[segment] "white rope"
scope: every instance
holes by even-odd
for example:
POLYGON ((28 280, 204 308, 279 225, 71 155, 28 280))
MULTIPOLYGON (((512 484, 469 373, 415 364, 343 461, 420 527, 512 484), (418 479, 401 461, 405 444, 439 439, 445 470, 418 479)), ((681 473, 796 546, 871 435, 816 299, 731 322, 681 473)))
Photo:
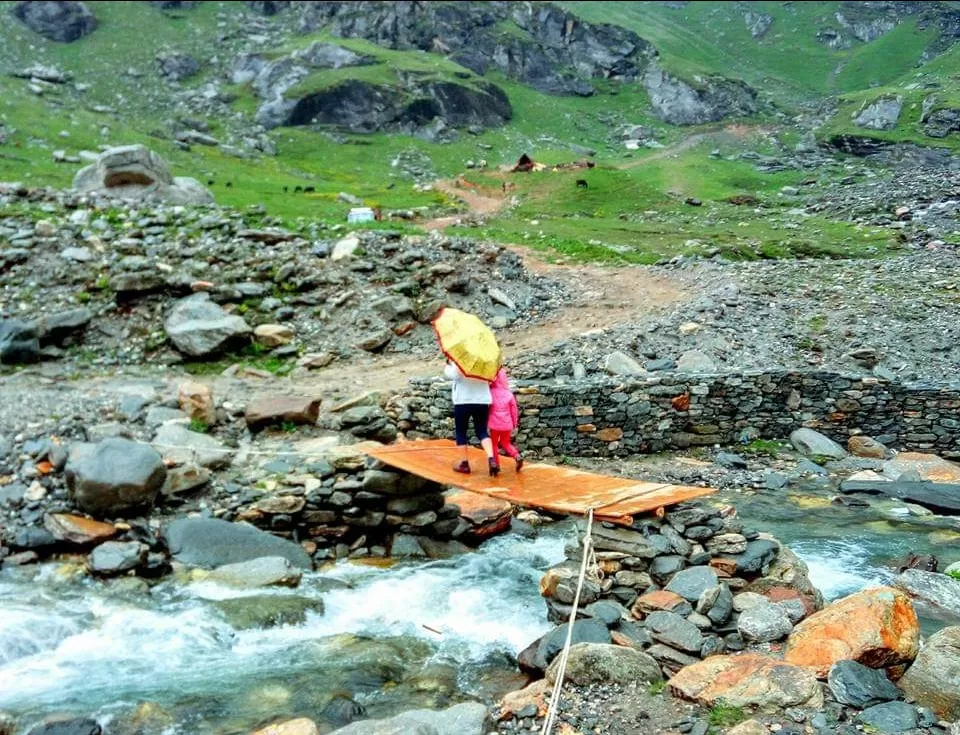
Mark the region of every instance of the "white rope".
POLYGON ((577 616, 582 589, 588 572, 598 579, 600 577, 593 547, 592 534, 593 508, 587 510, 587 517, 586 529, 583 540, 583 551, 581 565, 575 593, 564 646, 558 657, 559 661, 553 689, 548 708, 541 730, 541 735, 550 735, 553 729, 558 712, 560 697, 562 691, 569 653, 572 643, 573 631, 577 616))

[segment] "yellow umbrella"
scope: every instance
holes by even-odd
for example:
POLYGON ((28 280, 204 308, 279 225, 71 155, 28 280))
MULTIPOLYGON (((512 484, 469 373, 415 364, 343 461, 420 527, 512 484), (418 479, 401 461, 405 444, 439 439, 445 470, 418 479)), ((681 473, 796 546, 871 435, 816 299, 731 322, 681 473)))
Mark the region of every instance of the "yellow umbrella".
POLYGON ((441 349, 447 358, 456 364, 465 376, 490 381, 494 380, 501 365, 501 352, 494 333, 477 316, 452 308, 444 308, 432 323, 441 349))

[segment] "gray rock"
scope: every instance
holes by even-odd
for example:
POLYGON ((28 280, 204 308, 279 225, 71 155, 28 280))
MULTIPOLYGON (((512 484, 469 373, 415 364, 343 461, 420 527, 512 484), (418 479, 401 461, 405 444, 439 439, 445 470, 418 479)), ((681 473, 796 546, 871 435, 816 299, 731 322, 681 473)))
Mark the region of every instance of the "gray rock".
POLYGON ((599 550, 623 552, 629 555, 643 559, 651 559, 664 554, 669 554, 672 548, 670 542, 661 535, 656 535, 645 537, 632 530, 617 528, 608 528, 594 525, 593 536, 595 548, 599 550))
POLYGON ((148 445, 121 438, 112 438, 95 445, 75 445, 72 449, 65 468, 66 481, 76 507, 82 511, 98 517, 122 515, 128 512, 152 506, 166 476, 166 469, 160 455, 148 445))
POLYGON ((200 62, 187 54, 175 52, 156 55, 156 59, 161 75, 167 79, 173 81, 181 81, 195 75, 200 69, 200 62))
POLYGON ((767 470, 764 474, 763 480, 765 488, 771 490, 779 490, 788 486, 789 482, 789 477, 782 473, 767 470))
POLYGON ((73 182, 73 189, 82 192, 95 192, 119 198, 152 200, 184 205, 201 205, 214 203, 213 195, 195 180, 183 177, 173 177, 166 163, 157 155, 141 144, 108 149, 101 154, 96 162, 78 171, 73 182))
POLYGON ((0 364, 23 364, 35 362, 40 358, 40 346, 37 332, 34 324, 16 319, 1 319, 0 324, 0 364))
POLYGON ((85 247, 67 247, 59 255, 65 260, 82 263, 88 262, 93 259, 93 254, 89 248, 85 247))
POLYGON ((303 570, 312 570, 312 561, 302 547, 295 543, 267 533, 249 525, 208 518, 186 518, 174 521, 165 527, 163 533, 170 552, 177 561, 194 566, 213 568, 268 556, 280 556, 285 558, 303 570))
POLYGON ((716 77, 705 78, 697 89, 683 81, 668 74, 654 61, 648 64, 643 82, 655 114, 666 122, 676 125, 690 125, 716 121, 732 115, 750 115, 756 111, 756 92, 742 82, 716 77))
POLYGON ((953 578, 949 575, 909 568, 903 571, 897 578, 894 585, 916 598, 948 612, 960 619, 960 581, 953 578))
POLYGON ((157 428, 166 423, 179 421, 186 422, 188 419, 187 415, 179 409, 170 408, 163 406, 151 406, 146 413, 145 423, 148 428, 157 428))
POLYGON ((588 616, 603 622, 609 627, 615 627, 622 619, 630 619, 630 614, 628 610, 618 603, 610 600, 599 600, 588 605, 584 609, 584 613, 588 616))
MULTIPOLYGON (((555 628, 531 644, 518 655, 518 663, 521 670, 532 675, 542 676, 551 662, 563 649, 566 639, 569 622, 555 628)), ((602 621, 590 619, 579 619, 573 625, 573 632, 571 644, 584 643, 595 643, 606 644, 611 642, 611 635, 607 627, 602 621)))
POLYGON ((442 711, 426 710, 411 710, 391 718, 379 720, 366 720, 353 723, 335 731, 329 735, 485 735, 491 723, 487 707, 481 703, 472 702, 459 704, 442 711))
POLYGON ((36 331, 41 346, 53 345, 62 345, 69 337, 83 331, 92 320, 93 314, 89 309, 79 308, 42 317, 35 322, 36 331))
POLYGON ((249 0, 245 3, 252 10, 267 17, 275 15, 290 5, 289 0, 249 0))
POLYGON ((888 702, 874 706, 865 710, 857 717, 857 721, 864 725, 874 728, 881 733, 889 733, 893 734, 907 732, 915 729, 918 724, 918 713, 914 707, 903 702, 888 702))
POLYGON ((76 40, 93 32, 97 26, 96 18, 83 2, 60 1, 41 0, 43 1, 20 1, 13 8, 11 13, 33 31, 50 40, 59 42, 68 43, 76 40))
POLYGON ((242 317, 226 313, 220 306, 210 300, 209 294, 202 292, 182 299, 176 303, 164 323, 164 328, 168 336, 178 350, 191 357, 203 357, 221 350, 233 340, 248 336, 252 330, 242 317))
POLYGON ((737 620, 737 629, 743 639, 747 641, 762 643, 778 641, 786 637, 793 630, 793 625, 783 608, 772 603, 767 603, 754 606, 742 612, 737 620))
POLYGON ((692 603, 697 603, 708 589, 718 586, 718 576, 713 568, 706 566, 694 566, 681 571, 674 575, 665 588, 669 591, 675 593, 692 603))
POLYGON ((833 665, 828 673, 828 686, 838 702, 862 709, 878 704, 898 699, 901 691, 888 679, 883 670, 872 669, 852 660, 842 660, 833 665))
POLYGON ((77 718, 73 719, 62 719, 50 720, 35 726, 28 731, 27 735, 102 735, 103 731, 97 721, 90 718, 77 718))
POLYGON ((820 433, 808 428, 802 428, 791 432, 790 441, 797 450, 808 456, 820 456, 838 460, 846 457, 847 453, 845 449, 832 440, 820 433))
POLYGON ((644 375, 646 372, 642 365, 630 356, 618 351, 609 354, 605 359, 604 364, 604 368, 606 372, 612 375, 644 375))
POLYGON ((699 655, 703 641, 703 635, 697 626, 674 613, 661 611, 648 614, 643 623, 654 639, 666 645, 682 651, 699 655))
POLYGON ((649 360, 645 366, 646 371, 651 372, 665 371, 675 369, 677 366, 676 362, 672 359, 668 358, 658 358, 660 359, 649 360))
POLYGON ((718 452, 715 459, 716 463, 721 466, 730 469, 747 469, 748 465, 746 460, 739 455, 728 452, 718 452))
POLYGON ((155 449, 161 453, 164 458, 176 464, 187 464, 194 463, 209 469, 217 469, 229 466, 235 450, 227 447, 211 436, 192 431, 183 423, 170 422, 162 425, 154 436, 152 443, 155 449))
POLYGON ((428 556, 418 541, 417 537, 405 534, 399 534, 394 537, 393 542, 390 548, 390 556, 397 558, 422 558, 428 556))
POLYGON ((914 662, 899 681, 899 686, 911 699, 924 706, 932 709, 943 719, 960 722, 960 627, 947 627, 936 632, 927 639, 914 662))
POLYGON ((713 588, 707 590, 698 602, 697 611, 706 615, 713 624, 720 625, 728 620, 733 611, 733 595, 727 583, 722 583, 713 588))
POLYGON ((284 625, 302 625, 307 619, 308 613, 323 614, 324 608, 322 600, 296 596, 272 594, 260 594, 224 599, 210 603, 223 614, 229 624, 236 630, 267 628, 284 625))
POLYGON ((680 372, 704 374, 708 374, 716 372, 717 368, 716 364, 712 358, 702 352, 695 350, 690 350, 682 354, 677 360, 676 369, 680 372))
POLYGON ((93 573, 107 576, 119 574, 135 569, 145 562, 149 549, 145 544, 134 541, 130 542, 108 541, 96 547, 89 556, 88 565, 93 573))
POLYGON ((650 565, 649 572, 653 579, 661 585, 682 569, 685 564, 685 559, 677 555, 667 555, 665 556, 658 556, 650 565))
POLYGON ((882 97, 860 109, 854 116, 854 123, 860 127, 875 130, 890 130, 896 127, 902 110, 903 100, 899 95, 895 97, 882 97))
MULTIPOLYGON (((627 685, 636 682, 647 684, 663 679, 660 668, 656 661, 649 655, 633 648, 609 644, 580 643, 570 648, 565 675, 565 681, 578 686, 586 686, 592 684, 618 684, 627 685)), ((556 658, 545 673, 548 682, 555 683, 560 661, 556 658)))
POLYGON ((300 582, 302 575, 302 570, 285 557, 275 556, 266 556, 242 562, 238 562, 219 566, 211 572, 209 579, 215 582, 233 587, 250 588, 272 586, 296 587, 300 582))

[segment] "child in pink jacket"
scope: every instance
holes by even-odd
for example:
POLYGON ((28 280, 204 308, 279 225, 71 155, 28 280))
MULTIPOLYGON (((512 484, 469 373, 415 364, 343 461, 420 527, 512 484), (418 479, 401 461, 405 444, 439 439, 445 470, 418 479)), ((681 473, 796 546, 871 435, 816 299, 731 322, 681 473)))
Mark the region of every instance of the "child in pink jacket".
POLYGON ((511 441, 511 434, 517 427, 519 422, 517 401, 510 389, 505 369, 501 368, 491 386, 491 402, 488 425, 493 444, 495 460, 499 469, 499 449, 503 449, 507 455, 513 458, 516 463, 516 471, 520 473, 524 461, 520 453, 511 441))

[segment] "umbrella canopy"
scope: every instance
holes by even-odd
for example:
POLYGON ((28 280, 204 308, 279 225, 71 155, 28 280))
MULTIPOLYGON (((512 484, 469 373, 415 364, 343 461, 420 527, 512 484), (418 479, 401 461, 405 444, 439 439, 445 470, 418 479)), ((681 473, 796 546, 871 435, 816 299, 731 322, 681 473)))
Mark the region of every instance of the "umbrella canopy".
POLYGON ((444 308, 434 320, 433 325, 440 347, 447 358, 456 364, 466 377, 493 381, 501 365, 501 352, 494 333, 477 316, 452 308, 444 308))

